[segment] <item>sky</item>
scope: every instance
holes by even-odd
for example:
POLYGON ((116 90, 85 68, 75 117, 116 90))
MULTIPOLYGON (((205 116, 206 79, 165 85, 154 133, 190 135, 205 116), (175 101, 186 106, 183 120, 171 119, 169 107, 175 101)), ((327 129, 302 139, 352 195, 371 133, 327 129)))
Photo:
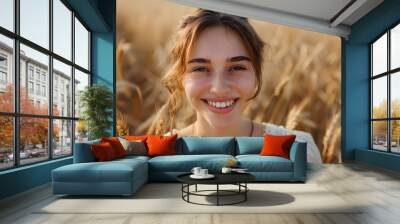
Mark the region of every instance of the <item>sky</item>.
MULTIPOLYGON (((20 20, 20 32, 22 36, 48 49, 49 41, 49 13, 43 13, 49 10, 48 0, 20 0, 21 5, 20 10, 21 19, 20 20)), ((71 29, 72 31, 71 19, 72 13, 58 0, 53 0, 53 6, 54 28, 53 41, 54 45, 53 50, 58 54, 71 60, 71 29)), ((76 45, 75 59, 77 64, 88 69, 88 33, 86 30, 78 20, 75 21, 76 31, 75 33, 76 45)), ((0 0, 0 25, 12 31, 13 29, 13 0, 0 0)), ((48 57, 28 47, 23 47, 21 44, 21 50, 24 50, 25 54, 45 64, 48 64, 48 57)), ((2 36, 0 36, 0 40, 6 39, 2 36)))

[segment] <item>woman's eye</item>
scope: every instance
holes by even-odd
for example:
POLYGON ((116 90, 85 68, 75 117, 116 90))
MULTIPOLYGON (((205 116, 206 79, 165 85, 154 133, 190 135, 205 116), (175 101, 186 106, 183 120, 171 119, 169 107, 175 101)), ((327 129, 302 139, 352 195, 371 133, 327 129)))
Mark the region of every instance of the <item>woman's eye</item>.
POLYGON ((207 72, 207 68, 203 67, 197 67, 193 69, 192 72, 207 72))
POLYGON ((242 66, 233 66, 228 70, 233 71, 239 71, 246 70, 246 68, 242 66))

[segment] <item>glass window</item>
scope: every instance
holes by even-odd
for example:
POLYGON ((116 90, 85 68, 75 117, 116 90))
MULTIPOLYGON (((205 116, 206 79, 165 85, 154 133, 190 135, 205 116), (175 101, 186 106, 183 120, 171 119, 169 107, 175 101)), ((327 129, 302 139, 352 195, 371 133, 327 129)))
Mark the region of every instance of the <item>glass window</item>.
POLYGON ((40 84, 36 84, 36 95, 40 95, 40 84))
MULTIPOLYGON (((0 111, 3 112, 14 112, 14 84, 13 80, 14 80, 13 76, 14 76, 13 70, 10 62, 7 58, 13 59, 13 40, 4 36, 0 34, 0 73, 0 111), (10 64, 10 66, 7 65, 10 64)), ((1 13, 2 8, 0 12, 1 13)))
POLYGON ((385 76, 373 80, 372 94, 373 96, 372 103, 373 101, 373 109, 372 107, 373 113, 373 118, 387 118, 387 77, 385 76))
POLYGON ((89 75, 80 71, 81 70, 75 69, 75 117, 79 117, 81 113, 80 100, 80 95, 83 90, 89 85, 89 75))
POLYGON ((83 120, 77 120, 79 121, 75 121, 75 142, 83 142, 88 140, 88 131, 86 122, 83 120))
POLYGON ((394 118, 400 118, 400 72, 398 72, 396 73, 391 75, 391 116, 394 118))
POLYGON ((0 67, 3 68, 7 68, 7 63, 8 65, 7 60, 7 55, 6 55, 2 53, 0 55, 0 67))
POLYGON ((53 39, 54 37, 53 44, 53 48, 54 52, 67 59, 71 61, 71 55, 72 41, 71 43, 72 35, 72 26, 71 22, 72 16, 72 12, 59 0, 53 0, 53 39))
MULTIPOLYGON (((60 83, 63 85, 63 83, 72 83, 72 70, 71 66, 65 64, 55 59, 53 59, 53 65, 54 69, 53 70, 54 83, 53 85, 54 91, 53 100, 53 104, 54 102, 58 103, 58 97, 59 93, 58 91, 60 83)), ((67 102, 68 103, 64 104, 66 107, 66 114, 62 114, 62 116, 66 116, 71 117, 72 115, 72 91, 69 89, 61 88, 60 93, 62 102, 64 102, 64 100, 63 96, 67 96, 67 102)), ((57 109, 53 109, 53 114, 56 115, 60 115, 60 110, 57 106, 53 105, 54 106, 52 107, 57 109)))
MULTIPOLYGON (((40 115, 48 114, 48 96, 46 87, 45 89, 45 93, 41 90, 40 81, 41 70, 47 74, 48 72, 48 60, 49 62, 48 56, 33 49, 22 44, 21 45, 21 55, 25 55, 21 59, 20 65, 21 67, 20 79, 21 81, 20 96, 20 105, 21 113, 30 114, 42 114, 40 115), (38 82, 36 84, 35 96, 30 96, 26 89, 25 83, 26 77, 25 78, 26 72, 25 74, 26 62, 29 59, 31 65, 36 68, 38 82), (32 105, 29 100, 32 98, 39 99, 36 97, 40 97, 43 102, 39 105, 32 105)), ((46 86, 48 85, 47 79, 45 82, 46 86)))
POLYGON ((383 36, 379 38, 376 42, 373 43, 372 47, 373 57, 372 55, 372 60, 373 76, 380 74, 387 71, 387 34, 384 34, 383 36))
POLYGON ((29 79, 33 80, 34 79, 34 75, 33 68, 32 66, 29 66, 28 75, 29 73, 29 79))
POLYGON ((13 142, 13 136, 14 138, 13 131, 14 130, 13 123, 13 117, 9 116, 1 116, 0 114, 0 127, 1 125, 0 132, 0 170, 7 168, 12 167, 14 163, 13 142))
POLYGON ((72 153, 72 122, 71 120, 67 120, 55 119, 57 120, 53 120, 53 136, 52 134, 53 140, 53 157, 59 157, 69 155, 73 154, 72 153))
POLYGON ((25 164, 34 163, 40 161, 49 159, 48 146, 48 119, 39 118, 21 117, 20 120, 20 153, 19 151, 20 157, 20 164, 25 164))
POLYGON ((34 86, 33 82, 29 81, 28 83, 28 87, 29 91, 28 89, 29 94, 33 94, 34 92, 34 86))
POLYGON ((373 149, 384 151, 387 151, 387 121, 373 121, 372 124, 372 128, 373 136, 372 134, 373 145, 373 149))
POLYGON ((396 153, 400 153, 400 120, 392 120, 391 123, 391 151, 396 153))
POLYGON ((1 0, 0 3, 0 26, 7 29, 11 31, 14 31, 14 25, 13 21, 14 15, 14 0, 1 0))
POLYGON ((391 47, 390 51, 391 55, 391 69, 399 68, 400 66, 400 24, 391 30, 391 47))
POLYGON ((4 113, 0 115, 0 170, 47 160, 51 157, 50 153, 54 158, 71 155, 73 151, 73 143, 75 138, 87 140, 85 126, 80 125, 77 129, 74 116, 79 116, 79 94, 89 83, 90 71, 90 33, 74 14, 68 2, 63 0, 0 0, 0 112, 4 113), (19 99, 15 100, 15 76, 19 81, 19 99), (15 39, 8 37, 8 31, 15 33, 15 29, 20 31, 17 35, 12 35, 15 39), (19 42, 19 51, 15 54, 14 41, 19 42), (19 6, 19 19, 14 13, 17 2, 19 6), (52 57, 53 53, 66 60, 59 61, 52 57), (19 74, 15 74, 15 65, 19 66, 18 70, 19 74), (81 132, 74 136, 73 128, 81 132), (14 127, 15 121, 19 121, 19 127, 14 127), (16 128, 20 131, 14 135, 13 131, 16 128), (17 63, 14 59, 15 55, 20 59, 17 63), (76 71, 76 79, 71 75, 76 71), (19 108, 19 112, 15 112, 14 108, 19 108), (52 96, 53 105, 49 104, 52 96), (52 132, 48 133, 50 127, 52 127, 52 132), (12 145, 15 141, 20 145, 12 145), (50 87, 50 77, 53 81, 50 87), (77 101, 75 107, 73 98, 77 101), (48 110, 51 105, 54 110, 48 110), (16 161, 14 157, 21 157, 16 161), (76 115, 72 112, 77 109, 76 115), (39 119, 36 115, 42 115, 39 119), (19 21, 18 25, 13 23, 19 21), (72 42, 76 43, 74 48, 72 42), (49 48, 52 42, 52 49, 49 48), (20 105, 15 105, 16 101, 20 105), (14 156, 15 151, 18 156, 14 156))
POLYGON ((89 33, 79 20, 75 17, 75 63, 86 69, 89 69, 89 33))
POLYGON ((49 43, 49 0, 34 0, 36 1, 28 0, 20 0, 20 31, 22 36, 43 47, 48 49, 49 43))
POLYGON ((4 71, 0 71, 0 85, 4 85, 4 87, 7 83, 7 75, 4 71))
POLYGON ((42 96, 46 96, 46 87, 42 85, 42 96))
POLYGON ((39 81, 40 81, 40 70, 38 69, 36 69, 36 80, 39 81))
POLYGON ((372 107, 371 124, 372 148, 377 150, 386 151, 394 153, 400 153, 400 87, 400 72, 395 69, 400 68, 400 25, 396 25, 392 30, 388 31, 374 42, 370 47, 372 59, 371 82, 371 103, 372 107), (388 37, 390 33, 390 45, 387 45, 388 37), (388 66, 388 62, 390 62, 390 69, 388 66))

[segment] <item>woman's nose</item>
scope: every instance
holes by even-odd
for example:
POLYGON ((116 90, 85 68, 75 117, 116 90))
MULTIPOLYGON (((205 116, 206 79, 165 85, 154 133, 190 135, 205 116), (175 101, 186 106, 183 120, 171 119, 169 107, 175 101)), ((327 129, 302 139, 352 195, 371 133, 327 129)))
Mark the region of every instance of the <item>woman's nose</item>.
POLYGON ((230 90, 228 81, 225 76, 224 71, 215 71, 213 75, 212 84, 210 91, 214 94, 219 95, 226 95, 230 90))

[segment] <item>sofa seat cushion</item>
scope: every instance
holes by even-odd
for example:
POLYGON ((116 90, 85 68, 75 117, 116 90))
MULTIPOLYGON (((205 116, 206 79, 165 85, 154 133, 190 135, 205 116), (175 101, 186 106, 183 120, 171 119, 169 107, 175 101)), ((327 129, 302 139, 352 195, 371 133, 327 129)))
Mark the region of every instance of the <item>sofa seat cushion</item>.
POLYGON ((132 160, 124 159, 121 160, 117 160, 105 162, 100 162, 80 163, 72 164, 60 167, 52 171, 53 181, 64 182, 132 182, 132 177, 141 172, 147 172, 147 162, 137 159, 130 159, 132 160))
POLYGON ((165 156, 161 156, 155 157, 149 160, 149 170, 153 172, 156 171, 171 172, 190 172, 193 167, 200 167, 208 169, 213 172, 219 171, 227 162, 227 161, 231 159, 236 159, 232 155, 212 154, 204 154, 202 155, 183 155, 165 156))
POLYGON ((293 162, 285 158, 276 156, 263 156, 251 154, 248 155, 240 155, 236 156, 237 161, 238 160, 240 167, 245 168, 247 168, 249 172, 293 172, 293 162))

